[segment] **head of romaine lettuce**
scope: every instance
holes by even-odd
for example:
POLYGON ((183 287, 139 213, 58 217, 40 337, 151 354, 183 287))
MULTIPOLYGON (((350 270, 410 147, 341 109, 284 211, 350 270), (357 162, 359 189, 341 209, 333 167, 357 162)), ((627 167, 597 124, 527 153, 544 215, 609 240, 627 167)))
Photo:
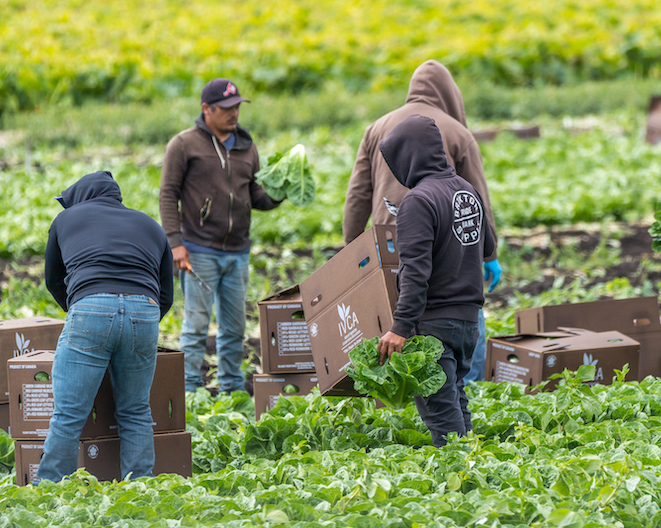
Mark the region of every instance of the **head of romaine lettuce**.
POLYGON ((379 364, 378 337, 364 341, 348 353, 353 365, 346 368, 346 372, 354 381, 354 386, 357 391, 380 400, 389 407, 401 409, 413 401, 414 396, 428 396, 437 392, 444 384, 447 377, 438 361, 444 349, 441 341, 432 336, 414 336, 405 343, 401 353, 395 353, 381 365, 379 364))
POLYGON ((274 200, 283 200, 287 197, 295 206, 307 206, 314 200, 316 189, 316 184, 308 165, 305 147, 301 144, 297 144, 286 153, 278 153, 270 157, 265 167, 256 173, 256 180, 274 200))

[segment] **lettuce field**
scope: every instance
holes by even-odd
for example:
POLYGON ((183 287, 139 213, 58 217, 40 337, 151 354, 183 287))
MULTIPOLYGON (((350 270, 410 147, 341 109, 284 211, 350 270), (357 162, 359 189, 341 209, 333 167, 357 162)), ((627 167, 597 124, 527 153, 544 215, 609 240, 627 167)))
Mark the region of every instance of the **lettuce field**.
MULTIPOLYGON (((462 2, 448 0, 227 2, 160 0, 131 2, 0 0, 0 319, 65 315, 44 287, 43 258, 49 225, 61 208, 53 198, 87 172, 110 170, 121 187, 124 204, 158 218, 158 189, 165 145, 170 136, 191 125, 199 110, 199 90, 212 76, 232 77, 252 104, 242 105, 240 122, 252 132, 265 166, 296 145, 303 145, 317 193, 295 205, 289 199, 272 212, 254 211, 244 369, 249 377, 260 369, 257 301, 308 276, 342 247, 341 225, 347 184, 362 134, 373 119, 402 103, 411 72, 423 60, 434 57, 449 66, 463 92, 470 129, 540 127, 540 137, 524 140, 505 130, 480 146, 498 230, 503 279, 484 304, 489 336, 514 333, 514 310, 559 303, 659 295, 661 264, 648 232, 661 198, 661 146, 644 143, 649 95, 660 94, 661 9, 652 0, 596 0, 535 3, 513 0, 462 2)), ((345 527, 632 528, 661 526, 661 379, 634 380, 626 365, 609 385, 591 384, 594 366, 561 374, 558 390, 527 393, 517 384, 472 383, 467 387, 475 431, 436 449, 414 406, 377 408, 370 398, 324 398, 319 393, 283 398, 257 421, 251 393, 217 394, 203 389, 187 396, 186 424, 193 438, 193 477, 166 475, 119 482, 101 482, 81 469, 66 482, 20 487, 14 485, 14 442, 0 430, 0 528, 29 527, 345 527)), ((184 301, 177 286, 174 306, 161 323, 161 345, 177 349, 184 301)))
POLYGON ((594 0, 533 3, 522 0, 479 1, 425 0, 372 1, 328 0, 309 2, 298 0, 229 2, 161 0, 99 2, 72 0, 1 0, 0 5, 0 111, 65 102, 79 103, 84 100, 147 101, 155 98, 197 94, 202 85, 219 71, 259 92, 287 90, 296 93, 325 86, 348 87, 352 90, 380 90, 400 84, 418 64, 431 57, 443 61, 454 73, 508 85, 554 84, 599 79, 611 79, 630 74, 660 76, 661 13, 655 0, 594 0))

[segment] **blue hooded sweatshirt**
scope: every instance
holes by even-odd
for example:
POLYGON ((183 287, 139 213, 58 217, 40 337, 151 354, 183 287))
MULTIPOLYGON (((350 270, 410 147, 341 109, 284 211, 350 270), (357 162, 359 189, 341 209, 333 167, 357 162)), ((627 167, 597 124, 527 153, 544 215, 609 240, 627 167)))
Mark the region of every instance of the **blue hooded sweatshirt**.
POLYGON ((161 226, 147 214, 123 206, 119 187, 108 171, 99 171, 85 176, 63 192, 57 199, 65 208, 51 224, 45 257, 45 277, 47 287, 60 306, 66 311, 77 301, 88 295, 98 293, 116 293, 144 295, 158 301, 162 318, 173 303, 173 267, 171 251, 165 234, 161 226))

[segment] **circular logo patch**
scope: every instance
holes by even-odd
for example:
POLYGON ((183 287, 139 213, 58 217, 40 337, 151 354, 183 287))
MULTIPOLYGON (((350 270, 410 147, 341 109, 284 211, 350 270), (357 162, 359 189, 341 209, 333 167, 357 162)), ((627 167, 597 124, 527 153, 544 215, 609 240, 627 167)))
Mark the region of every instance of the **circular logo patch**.
POLYGON ((88 457, 91 459, 95 459, 98 457, 99 453, 99 449, 97 445, 96 444, 92 444, 88 447, 87 451, 88 457))
POLYGON ((551 354, 546 357, 546 363, 547 367, 551 368, 555 366, 557 363, 557 358, 556 356, 551 354))
POLYGON ((481 228, 483 216, 483 211, 481 202, 475 195, 468 191, 457 191, 453 198, 453 213, 454 217, 453 228, 453 232, 455 236, 464 246, 473 245, 479 242, 481 238, 481 228))
POLYGON ((316 323, 313 323, 310 327, 310 334, 312 337, 316 337, 318 333, 318 327, 316 323))

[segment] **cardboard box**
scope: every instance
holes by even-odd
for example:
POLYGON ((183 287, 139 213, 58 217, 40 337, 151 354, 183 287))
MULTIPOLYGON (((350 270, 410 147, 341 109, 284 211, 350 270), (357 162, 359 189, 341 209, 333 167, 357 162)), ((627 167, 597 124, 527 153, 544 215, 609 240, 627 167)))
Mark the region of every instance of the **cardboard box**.
POLYGON ((0 403, 0 429, 1 429, 11 434, 10 422, 9 413, 9 403, 0 403))
MULTIPOLYGON (((13 437, 19 439, 45 439, 54 407, 52 391, 52 382, 50 378, 54 356, 54 351, 38 351, 7 361, 11 399, 9 403, 10 413, 10 423, 13 437), (37 373, 42 373, 43 380, 36 379, 37 373)), ((158 354, 155 374, 150 395, 150 401, 154 428, 155 432, 181 431, 185 429, 185 410, 184 363, 183 352, 161 350, 158 354)), ((109 375, 106 373, 94 402, 92 410, 81 435, 82 439, 92 438, 113 437, 118 436, 117 423, 114 417, 114 403, 109 375)))
MULTIPOLYGON (((159 347, 155 372, 150 394, 150 402, 154 432, 160 433, 181 431, 185 430, 185 416, 186 412, 185 401, 184 352, 159 347)), ((110 376, 107 371, 94 402, 92 411, 80 438, 93 438, 114 437, 118 436, 117 425, 114 414, 115 410, 110 376)))
POLYGON ((262 363, 262 372, 269 373, 314 372, 315 368, 312 355, 309 333, 303 310, 299 286, 297 285, 281 291, 259 302, 260 344, 262 363))
MULTIPOLYGON (((631 372, 637 372, 639 359, 639 342, 617 331, 601 332, 593 332, 582 330, 563 331, 532 334, 518 334, 487 339, 487 357, 486 380, 498 383, 504 381, 522 383, 530 387, 538 384, 552 375, 567 369, 575 371, 582 365, 587 364, 596 366, 594 383, 611 384, 615 369, 621 370, 628 362, 631 372)), ((552 388, 556 381, 546 386, 552 388)))
POLYGON ((64 320, 45 317, 34 317, 30 318, 0 321, 0 403, 9 402, 6 362, 10 359, 37 350, 55 350, 59 336, 64 326, 64 320))
POLYGON ((254 396, 256 420, 259 420, 262 413, 275 407, 280 396, 288 397, 292 395, 303 396, 309 394, 314 387, 318 385, 318 380, 316 374, 309 374, 297 373, 295 374, 283 374, 279 375, 267 374, 257 374, 253 375, 254 396), (283 388, 288 385, 294 385, 298 390, 294 393, 283 393, 283 388))
MULTIPOLYGON (((180 432, 154 434, 155 463, 153 471, 155 475, 163 473, 173 473, 188 477, 192 477, 192 459, 191 436, 190 432, 180 432)), ((120 457, 120 438, 104 438, 106 439, 86 440, 80 442, 78 466, 85 468, 88 472, 102 481, 121 480, 120 457)))
POLYGON ((14 443, 15 449, 16 484, 19 486, 24 486, 29 484, 37 478, 37 472, 44 448, 44 440, 19 440, 14 443))
MULTIPOLYGON (((192 463, 191 434, 187 432, 154 434, 155 461, 154 468, 154 474, 167 473, 174 473, 187 477, 192 476, 192 463)), ((91 474, 101 481, 121 480, 121 473, 119 456, 120 450, 120 442, 118 438, 108 438, 104 439, 88 440, 79 442, 79 452, 78 467, 84 467, 91 474)), ((43 453, 44 445, 44 440, 16 440, 15 447, 16 485, 23 486, 29 484, 37 478, 37 471, 43 453)))
POLYGON ((397 300, 396 276, 399 258, 395 244, 395 230, 393 226, 376 225, 363 233, 302 282, 300 288, 305 316, 308 325, 313 356, 321 393, 327 395, 358 395, 353 386, 353 380, 347 376, 345 369, 350 363, 348 352, 364 340, 382 336, 393 324, 392 314, 397 300))
POLYGON ((597 332, 613 330, 618 331, 632 338, 640 343, 640 358, 638 370, 632 370, 632 375, 641 380, 650 375, 661 378, 661 324, 658 298, 654 296, 646 297, 547 306, 515 311, 515 326, 517 334, 527 334, 552 331, 565 327, 578 327, 597 332))

